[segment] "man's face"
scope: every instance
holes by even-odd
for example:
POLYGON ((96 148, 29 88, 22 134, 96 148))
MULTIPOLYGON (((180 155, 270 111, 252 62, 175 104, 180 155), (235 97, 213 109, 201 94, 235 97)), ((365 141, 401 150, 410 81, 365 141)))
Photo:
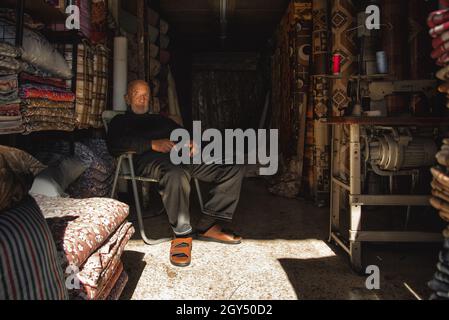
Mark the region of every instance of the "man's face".
POLYGON ((137 114, 144 114, 149 112, 150 96, 150 90, 148 86, 142 83, 138 83, 131 87, 128 93, 127 98, 128 102, 131 107, 133 112, 137 114))

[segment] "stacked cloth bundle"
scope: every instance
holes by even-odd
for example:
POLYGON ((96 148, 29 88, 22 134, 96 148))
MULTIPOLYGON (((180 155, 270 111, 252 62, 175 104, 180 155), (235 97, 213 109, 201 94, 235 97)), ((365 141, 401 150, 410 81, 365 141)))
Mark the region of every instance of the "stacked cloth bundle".
POLYGON ((66 283, 70 298, 76 300, 95 300, 118 299, 127 281, 127 276, 124 270, 121 258, 127 244, 135 231, 131 223, 125 221, 129 213, 129 208, 126 204, 110 199, 103 199, 97 198, 80 200, 65 198, 54 198, 38 195, 33 195, 43 214, 49 226, 55 242, 57 251, 62 268, 65 273, 66 283))
POLYGON ((432 58, 436 60, 436 64, 442 68, 436 73, 436 77, 440 80, 445 82, 439 86, 438 91, 449 96, 449 7, 449 1, 445 0, 440 0, 440 5, 443 9, 432 12, 429 16, 427 22, 430 29, 429 33, 432 38, 432 44, 433 50, 431 54, 432 58))
MULTIPOLYGON (((29 28, 23 28, 23 43, 20 50, 14 49, 15 29, 15 24, 9 20, 0 18, 0 34, 4 43, 0 44, 0 52, 6 52, 1 55, 0 62, 1 74, 4 75, 3 67, 6 65, 10 70, 9 75, 1 81, 2 101, 5 94, 9 104, 5 109, 12 112, 12 116, 16 117, 15 121, 23 123, 20 127, 10 131, 29 133, 37 131, 55 130, 74 131, 74 103, 75 95, 67 87, 66 80, 72 77, 71 71, 63 57, 45 37, 29 28), (20 119, 17 114, 17 107, 20 103, 20 119)), ((14 124, 11 119, 7 125, 3 124, 3 128, 12 129, 14 124)))
MULTIPOLYGON (((434 208, 438 210, 441 218, 445 221, 449 223, 449 139, 445 139, 441 150, 436 157, 439 165, 431 169, 431 172, 433 176, 432 187, 432 194, 431 203, 434 208)), ((449 227, 442 232, 446 240, 445 239, 444 247, 439 256, 439 261, 437 267, 438 270, 434 276, 433 280, 429 282, 429 286, 435 293, 431 299, 445 299, 449 300, 449 227)))
MULTIPOLYGON (((432 41, 433 50, 431 54, 432 58, 436 60, 436 64, 442 68, 438 71, 436 75, 439 80, 445 82, 439 86, 438 91, 445 94, 449 97, 449 0, 440 0, 440 9, 431 13, 428 18, 428 24, 432 41)), ((431 171, 433 176, 431 205, 438 210, 442 219, 449 222, 449 139, 443 141, 442 150, 436 155, 439 166, 432 168, 431 171)), ((436 272, 433 279, 427 284, 435 292, 431 297, 432 300, 449 300, 449 228, 443 232, 445 239, 443 250, 440 253, 436 272)), ((447 106, 449 109, 449 102, 447 106)))
POLYGON ((23 72, 20 75, 20 97, 22 101, 21 109, 25 127, 25 133, 29 133, 37 131, 53 130, 68 131, 73 131, 75 127, 74 112, 74 105, 75 95, 67 87, 66 81, 61 79, 50 77, 43 77, 23 72))
MULTIPOLYGON (((75 156, 79 158, 88 169, 73 183, 69 187, 67 191, 70 196, 74 198, 81 199, 97 197, 110 197, 116 165, 113 157, 108 152, 106 142, 100 139, 91 139, 81 143, 79 142, 75 143, 75 156)), ((70 157, 70 143, 63 141, 60 141, 52 143, 48 143, 44 146, 40 146, 40 151, 36 154, 36 158, 46 165, 53 166, 59 165, 65 158, 70 157)))
MULTIPOLYGON (((80 129, 85 129, 91 127, 100 129, 103 125, 101 116, 107 105, 108 77, 108 61, 109 51, 105 46, 101 45, 91 46, 86 41, 77 46, 77 62, 75 115, 76 127, 80 129)), ((61 51, 63 51, 65 58, 72 67, 73 55, 73 45, 68 44, 60 46, 61 51)))
POLYGON ((20 102, 18 92, 18 73, 21 69, 21 65, 17 59, 21 55, 20 50, 6 43, 0 43, 0 134, 22 133, 24 130, 22 118, 20 110, 20 102))

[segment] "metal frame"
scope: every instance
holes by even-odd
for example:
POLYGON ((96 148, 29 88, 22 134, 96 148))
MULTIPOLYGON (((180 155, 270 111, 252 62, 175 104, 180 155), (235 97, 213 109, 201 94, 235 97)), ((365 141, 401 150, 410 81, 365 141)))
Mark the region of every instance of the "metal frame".
POLYGON ((363 252, 362 247, 364 242, 400 242, 413 243, 422 242, 426 243, 433 242, 440 242, 443 238, 440 233, 413 232, 409 231, 399 232, 392 232, 387 230, 373 231, 363 231, 362 226, 363 206, 430 206, 429 200, 430 196, 412 195, 362 195, 362 188, 361 173, 362 167, 361 141, 360 137, 361 129, 361 124, 350 124, 349 150, 350 164, 350 174, 349 183, 344 182, 338 176, 340 164, 338 160, 339 148, 340 140, 343 139, 343 124, 333 124, 332 128, 331 191, 330 226, 330 231, 329 242, 333 241, 338 245, 342 247, 344 251, 348 253, 353 269, 358 272, 363 272, 363 261, 362 256, 363 252), (341 193, 343 189, 349 192, 349 197, 348 197, 350 225, 349 230, 349 239, 344 239, 340 232, 341 200, 341 193))

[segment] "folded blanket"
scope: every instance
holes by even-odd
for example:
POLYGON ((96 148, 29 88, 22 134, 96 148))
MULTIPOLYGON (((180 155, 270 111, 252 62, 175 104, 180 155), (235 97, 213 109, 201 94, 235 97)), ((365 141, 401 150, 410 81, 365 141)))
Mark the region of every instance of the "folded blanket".
POLYGON ((20 76, 21 83, 28 83, 41 84, 56 87, 56 88, 67 89, 67 84, 65 80, 54 78, 47 78, 41 77, 26 73, 21 73, 20 76))
POLYGON ((104 296, 102 291, 99 297, 99 300, 104 300, 115 301, 119 300, 129 280, 128 275, 124 269, 115 283, 115 285, 109 290, 109 285, 107 290, 104 291, 110 291, 109 292, 108 296, 104 296))
POLYGON ((22 69, 22 64, 15 58, 0 55, 0 70, 4 70, 6 74, 15 73, 15 74, 19 73, 22 69))
POLYGON ((30 122, 26 124, 25 129, 25 134, 28 134, 33 132, 44 131, 65 131, 69 132, 74 131, 74 124, 58 123, 57 123, 37 121, 35 122, 30 122))
POLYGON ((67 109, 74 109, 74 103, 72 102, 57 101, 53 101, 42 99, 22 99, 23 103, 26 104, 27 109, 34 108, 48 108, 67 109))
POLYGON ((106 283, 113 275, 117 267, 121 262, 121 257, 125 248, 135 231, 131 223, 125 223, 114 233, 102 247, 91 255, 81 269, 78 275, 78 278, 92 300, 99 293, 106 283))
POLYGON ((433 28, 445 22, 449 21, 449 9, 441 9, 443 10, 438 10, 430 13, 430 14, 427 21, 429 28, 433 28))
POLYGON ((444 81, 449 80, 449 66, 445 66, 436 73, 436 77, 441 80, 444 81))
MULTIPOLYGON (((38 107, 36 108, 27 108, 23 111, 23 115, 26 117, 40 116, 55 117, 63 117, 74 120, 74 110, 72 109, 56 108, 44 108, 38 107)), ((0 115, 1 113, 1 108, 0 110, 0 115)))
POLYGON ((68 290, 72 299, 95 300, 104 300, 109 294, 112 289, 115 285, 120 275, 123 271, 123 266, 121 259, 124 250, 135 231, 134 227, 129 223, 124 223, 108 240, 104 245, 88 258, 86 262, 76 275, 80 283, 80 289, 68 290))
POLYGON ((0 121, 0 129, 4 130, 7 129, 15 129, 20 127, 21 125, 22 127, 22 122, 19 118, 19 120, 5 121, 0 121))
POLYGON ((0 116, 16 116, 21 114, 20 111, 20 106, 18 103, 15 103, 11 104, 0 104, 0 116))
POLYGON ((0 114, 0 123, 5 122, 18 121, 22 121, 22 117, 19 113, 19 115, 14 115, 4 116, 0 114))
POLYGON ((102 246, 105 242, 118 227, 123 224, 129 213, 129 207, 125 204, 112 199, 96 198, 79 200, 63 198, 51 198, 39 195, 33 195, 36 200, 48 222, 56 243, 57 249, 63 260, 63 266, 73 265, 80 268, 92 254, 102 246))
POLYGON ((71 92, 66 91, 59 89, 53 88, 46 86, 37 87, 37 86, 26 84, 28 85, 21 86, 20 91, 20 97, 25 99, 30 98, 34 98, 47 99, 53 101, 74 102, 76 96, 71 92))
POLYGON ((1 129, 0 130, 0 135, 7 135, 19 133, 23 133, 25 130, 24 126, 21 123, 21 125, 15 128, 1 129))
POLYGON ((449 41, 449 31, 447 31, 445 32, 436 38, 432 39, 432 46, 433 48, 437 48, 443 44, 444 43, 448 41, 449 41))
POLYGON ((437 59, 443 55, 444 54, 448 52, 449 48, 449 42, 445 42, 440 46, 435 49, 431 52, 431 56, 433 59, 437 59))
POLYGON ((0 92, 10 92, 18 89, 18 80, 17 75, 12 75, 8 76, 1 76, 0 79, 0 92))
MULTIPOLYGON (((106 298, 105 300, 111 301, 115 301, 119 300, 129 280, 128 274, 124 271, 123 271, 112 290, 106 298)), ((104 297, 100 296, 100 300, 104 297)))
POLYGON ((15 47, 9 44, 4 42, 0 42, 0 56, 2 56, 14 58, 21 56, 23 52, 22 49, 15 47))
POLYGON ((73 116, 71 118, 69 114, 67 115, 59 115, 55 116, 41 115, 34 115, 28 116, 30 115, 24 115, 23 119, 25 123, 47 122, 50 123, 59 123, 69 125, 74 125, 75 123, 73 116))
POLYGON ((432 36, 430 37, 436 38, 445 32, 449 30, 449 22, 445 22, 441 24, 434 27, 435 28, 430 29, 429 34, 432 36))

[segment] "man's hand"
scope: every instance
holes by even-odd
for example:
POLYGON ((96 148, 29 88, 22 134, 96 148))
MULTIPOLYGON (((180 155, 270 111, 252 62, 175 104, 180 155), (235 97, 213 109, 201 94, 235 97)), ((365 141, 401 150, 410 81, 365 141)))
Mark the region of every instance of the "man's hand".
POLYGON ((199 148, 197 144, 192 140, 189 145, 190 153, 190 157, 193 157, 198 154, 199 150, 199 148))
POLYGON ((156 152, 163 153, 170 153, 172 149, 176 144, 173 142, 167 139, 163 139, 161 140, 153 140, 152 143, 152 150, 156 152))

